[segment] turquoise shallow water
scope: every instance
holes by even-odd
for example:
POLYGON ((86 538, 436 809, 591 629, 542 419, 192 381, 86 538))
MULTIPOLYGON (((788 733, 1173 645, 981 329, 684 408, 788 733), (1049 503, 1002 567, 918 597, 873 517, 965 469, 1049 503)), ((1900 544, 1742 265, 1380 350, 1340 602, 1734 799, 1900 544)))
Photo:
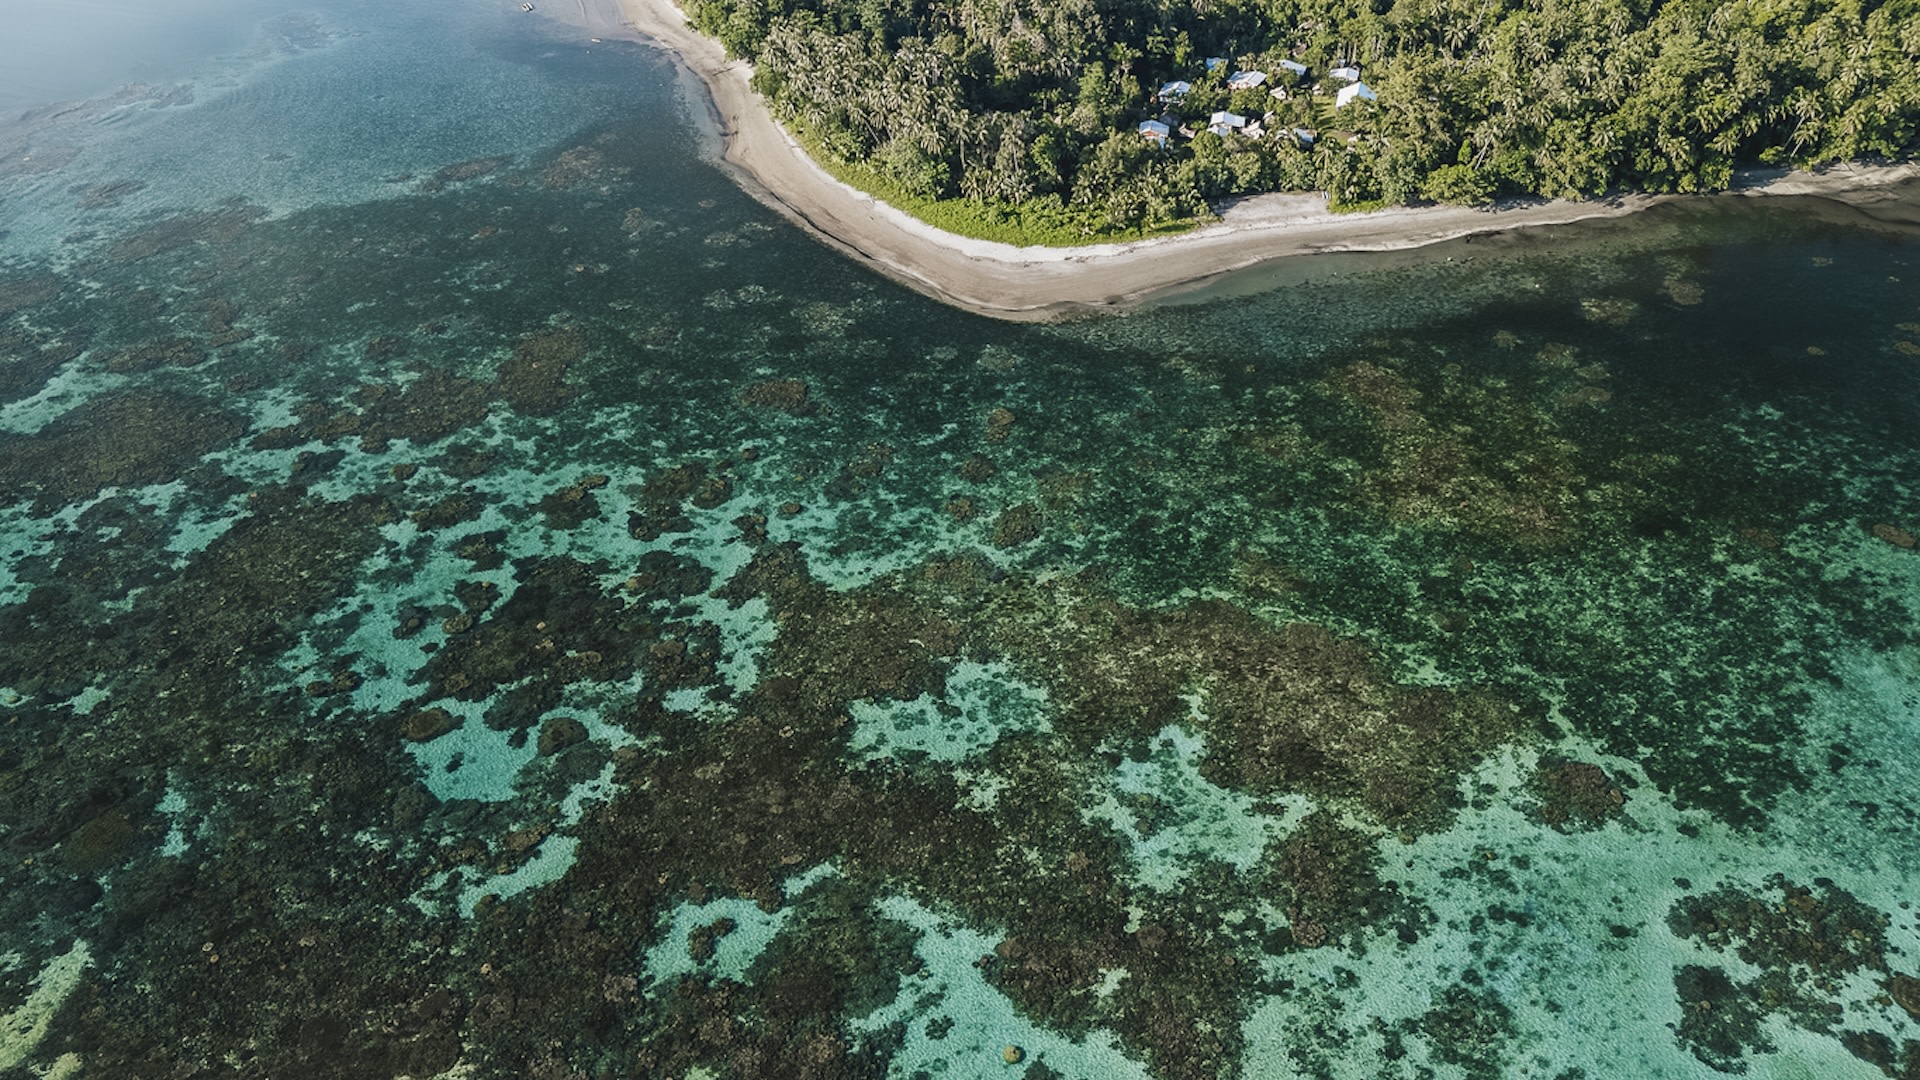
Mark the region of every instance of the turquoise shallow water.
POLYGON ((1909 227, 1795 200, 1694 204, 1612 223, 1243 276, 1173 306, 1044 326, 1006 326, 948 310, 847 264, 745 196, 701 159, 668 63, 645 49, 578 42, 512 9, 429 4, 261 12, 164 81, 19 118, 0 139, 0 1076, 683 1077, 1871 1077, 1920 1071, 1915 603, 1920 603, 1920 241, 1909 227))

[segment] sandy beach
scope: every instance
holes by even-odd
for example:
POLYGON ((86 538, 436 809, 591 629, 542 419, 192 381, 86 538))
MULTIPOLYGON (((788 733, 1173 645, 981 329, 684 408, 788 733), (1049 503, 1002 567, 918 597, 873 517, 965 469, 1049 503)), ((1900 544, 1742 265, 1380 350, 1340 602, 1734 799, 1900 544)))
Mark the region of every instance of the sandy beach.
POLYGON ((1627 196, 1587 201, 1537 202, 1491 209, 1432 206, 1335 215, 1317 194, 1275 194, 1243 199, 1223 208, 1218 221, 1176 236, 1071 248, 1019 247, 947 234, 833 178, 809 157, 772 117, 750 85, 750 65, 727 58, 719 44, 694 31, 671 0, 576 0, 576 7, 554 4, 551 14, 598 37, 638 40, 667 49, 689 75, 689 104, 698 116, 704 106, 713 155, 743 188, 840 251, 923 293, 984 315, 1026 321, 1056 318, 1080 311, 1138 304, 1238 270, 1300 255, 1404 250, 1486 233, 1624 216, 1672 199, 1789 195, 1814 196, 1862 206, 1894 199, 1899 185, 1920 176, 1920 166, 1838 166, 1816 174, 1783 172, 1746 178, 1735 190, 1715 196, 1627 196))

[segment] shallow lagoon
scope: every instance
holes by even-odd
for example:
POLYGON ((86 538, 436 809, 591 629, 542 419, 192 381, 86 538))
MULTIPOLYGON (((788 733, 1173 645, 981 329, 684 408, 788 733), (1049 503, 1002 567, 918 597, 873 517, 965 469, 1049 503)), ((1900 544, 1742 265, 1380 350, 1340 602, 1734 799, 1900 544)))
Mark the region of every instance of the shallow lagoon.
POLYGON ((1668 208, 1628 221, 1240 278, 1181 305, 1039 327, 997 324, 945 309, 846 263, 748 198, 705 162, 661 56, 561 39, 518 13, 429 4, 281 15, 187 76, 28 116, 0 132, 0 365, 0 1068, 47 1075, 1348 1077, 1899 1076, 1920 1068, 1915 777, 1920 245, 1911 229, 1787 202, 1668 208))

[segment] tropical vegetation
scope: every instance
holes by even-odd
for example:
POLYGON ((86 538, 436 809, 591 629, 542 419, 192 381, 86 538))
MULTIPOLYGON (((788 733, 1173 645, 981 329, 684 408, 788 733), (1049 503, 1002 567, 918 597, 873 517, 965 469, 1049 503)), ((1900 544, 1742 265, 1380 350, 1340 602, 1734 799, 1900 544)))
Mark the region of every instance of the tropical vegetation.
POLYGON ((1743 165, 1816 165, 1860 158, 1910 156, 1920 144, 1920 0, 771 0, 685 0, 694 25, 755 65, 754 82, 776 113, 828 161, 859 167, 870 184, 928 204, 964 206, 977 222, 1042 222, 1047 236, 1139 232, 1187 219, 1226 197, 1278 190, 1326 191, 1334 205, 1434 201, 1474 205, 1505 196, 1587 197, 1620 190, 1681 192, 1723 189, 1743 165), (1336 106, 1331 68, 1354 65, 1378 97, 1336 106), (1207 117, 1223 109, 1263 121, 1245 131, 1207 132, 1207 117), (1167 113, 1180 133, 1163 141, 1141 136, 1139 124, 1167 113), (1267 84, 1235 91, 1226 84, 1235 71, 1269 72, 1267 84), (1188 80, 1193 89, 1169 105, 1156 93, 1167 80, 1188 80), (1309 74, 1297 81, 1280 62, 1305 65, 1309 74))

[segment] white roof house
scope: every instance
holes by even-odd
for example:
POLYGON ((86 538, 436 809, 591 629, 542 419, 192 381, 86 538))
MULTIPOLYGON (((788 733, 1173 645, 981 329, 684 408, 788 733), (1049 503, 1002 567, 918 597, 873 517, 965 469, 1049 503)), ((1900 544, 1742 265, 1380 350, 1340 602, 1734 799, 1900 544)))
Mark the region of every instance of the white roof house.
POLYGON ((1359 68, 1354 66, 1338 66, 1329 70, 1330 77, 1351 82, 1358 82, 1361 77, 1359 68))
POLYGON ((1192 91, 1192 85, 1189 81, 1178 80, 1163 84, 1157 92, 1158 99, 1164 102, 1178 101, 1192 91))
POLYGON ((1233 90, 1244 90, 1257 88, 1267 80, 1267 73, 1258 71, 1240 71, 1232 75, 1227 81, 1227 86, 1233 90))
POLYGON ((1291 60, 1280 60, 1278 66, 1297 78, 1305 76, 1308 70, 1307 65, 1291 60))
POLYGON ((1147 138, 1163 142, 1168 139, 1171 133, 1170 125, 1157 120, 1147 120, 1140 123, 1137 130, 1139 134, 1147 138))
POLYGON ((1297 143, 1304 147, 1310 147, 1314 144, 1316 137, 1312 130, 1301 127, 1295 127, 1290 131, 1297 143))
POLYGON ((1228 62, 1226 58, 1220 57, 1210 57, 1205 59, 1205 68, 1209 73, 1224 68, 1228 62))
POLYGON ((1378 99, 1376 93, 1363 82, 1355 82, 1338 90, 1336 97, 1336 108, 1344 107, 1354 101, 1359 100, 1373 101, 1378 99))
POLYGON ((1226 111, 1219 111, 1212 114, 1209 120, 1208 130, 1217 135, 1225 136, 1245 128, 1247 124, 1247 118, 1238 114, 1226 111))

